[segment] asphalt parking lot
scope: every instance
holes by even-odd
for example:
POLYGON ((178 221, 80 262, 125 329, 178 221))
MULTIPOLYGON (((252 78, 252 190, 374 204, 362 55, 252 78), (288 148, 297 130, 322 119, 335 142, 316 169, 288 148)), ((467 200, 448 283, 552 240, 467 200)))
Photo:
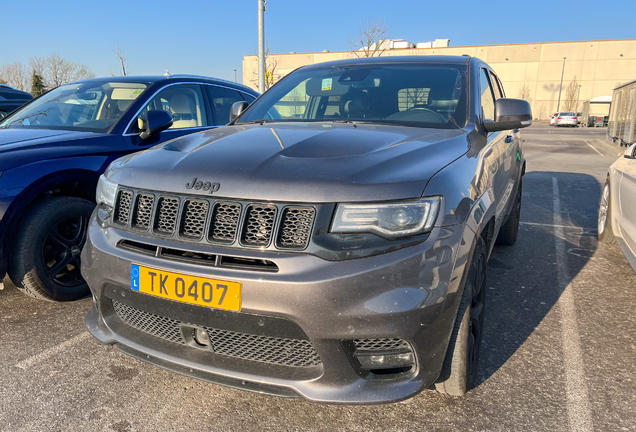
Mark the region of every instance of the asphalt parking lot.
POLYGON ((596 209, 608 166, 617 158, 615 149, 601 143, 606 129, 572 129, 535 125, 523 131, 528 168, 523 184, 522 222, 518 243, 512 247, 496 247, 489 263, 486 326, 478 386, 464 398, 454 398, 427 391, 404 403, 375 406, 323 406, 296 399, 285 399, 228 389, 171 373, 101 346, 84 330, 83 319, 91 300, 60 304, 38 301, 22 295, 6 278, 0 301, 0 430, 7 431, 235 431, 318 431, 329 430, 374 431, 630 431, 636 429, 636 276, 617 246, 596 243, 596 209))

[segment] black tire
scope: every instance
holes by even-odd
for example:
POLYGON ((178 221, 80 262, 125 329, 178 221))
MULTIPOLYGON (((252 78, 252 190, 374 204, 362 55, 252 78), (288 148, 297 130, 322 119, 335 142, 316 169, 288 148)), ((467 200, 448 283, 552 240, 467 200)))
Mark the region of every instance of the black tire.
POLYGON ((612 244, 616 243, 616 239, 613 233, 611 221, 611 195, 609 178, 607 178, 601 194, 597 219, 597 224, 598 240, 603 243, 612 244))
POLYGON ((506 221, 501 227, 495 242, 498 245, 502 245, 511 246, 515 244, 517 240, 518 234, 521 210, 522 186, 522 181, 520 180, 519 186, 515 197, 515 201, 506 221))
POLYGON ((454 326, 449 345, 440 377, 435 384, 435 388, 438 392, 456 396, 464 396, 473 386, 476 378, 483 330, 485 298, 486 272, 486 264, 487 260, 485 243, 483 239, 479 237, 474 251, 454 326))
POLYGON ((89 289, 80 272, 80 253, 86 239, 88 222, 94 206, 91 202, 80 198, 68 197, 54 197, 37 203, 25 214, 16 232, 13 250, 9 259, 8 273, 15 286, 26 294, 39 299, 54 301, 70 301, 85 297, 89 294, 89 289))

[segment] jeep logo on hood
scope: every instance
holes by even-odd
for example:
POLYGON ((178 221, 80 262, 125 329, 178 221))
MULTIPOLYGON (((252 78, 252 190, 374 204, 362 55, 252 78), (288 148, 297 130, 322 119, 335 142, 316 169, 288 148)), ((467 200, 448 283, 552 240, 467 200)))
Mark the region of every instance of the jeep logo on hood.
POLYGON ((220 188, 220 183, 215 182, 213 183, 209 182, 205 182, 198 180, 196 176, 190 183, 186 183, 185 186, 187 189, 191 189, 209 191, 211 194, 218 191, 220 188))

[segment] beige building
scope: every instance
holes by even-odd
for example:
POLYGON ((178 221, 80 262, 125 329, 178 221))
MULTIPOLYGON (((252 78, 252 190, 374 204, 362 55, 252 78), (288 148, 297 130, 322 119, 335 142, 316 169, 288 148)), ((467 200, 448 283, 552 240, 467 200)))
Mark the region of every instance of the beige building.
MULTIPOLYGON (((562 70, 565 62, 561 100, 561 111, 568 86, 575 78, 580 86, 579 104, 577 112, 581 110, 582 102, 598 96, 611 96, 614 88, 623 83, 636 79, 636 39, 607 40, 474 46, 390 49, 384 52, 384 56, 405 55, 470 55, 486 61, 498 74, 504 85, 508 97, 520 97, 523 90, 528 91, 535 118, 546 119, 556 110, 562 70)), ((352 52, 317 52, 307 53, 272 54, 267 62, 277 64, 272 77, 274 82, 299 66, 329 61, 352 58, 352 52)), ((243 83, 257 89, 257 55, 247 55, 243 61, 243 83)))

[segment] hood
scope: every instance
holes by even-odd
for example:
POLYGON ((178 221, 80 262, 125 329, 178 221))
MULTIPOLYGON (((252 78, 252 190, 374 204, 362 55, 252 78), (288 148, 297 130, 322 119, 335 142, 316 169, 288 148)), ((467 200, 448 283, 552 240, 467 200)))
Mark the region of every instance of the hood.
POLYGON ((228 126, 180 138, 146 151, 119 159, 112 163, 106 174, 111 180, 126 186, 156 191, 205 195, 210 195, 209 191, 186 187, 200 181, 220 184, 213 196, 259 200, 309 202, 377 201, 420 197, 428 180, 438 171, 468 151, 468 143, 465 131, 394 126, 310 123, 269 123, 263 124, 228 126))
POLYGON ((93 154, 102 151, 112 151, 112 143, 113 139, 121 140, 121 138, 113 135, 95 133, 58 130, 34 129, 14 128, 16 129, 0 129, 0 171, 40 160, 71 156, 80 156, 89 153, 93 154), (111 146, 104 145, 102 150, 94 143, 109 139, 111 146))

